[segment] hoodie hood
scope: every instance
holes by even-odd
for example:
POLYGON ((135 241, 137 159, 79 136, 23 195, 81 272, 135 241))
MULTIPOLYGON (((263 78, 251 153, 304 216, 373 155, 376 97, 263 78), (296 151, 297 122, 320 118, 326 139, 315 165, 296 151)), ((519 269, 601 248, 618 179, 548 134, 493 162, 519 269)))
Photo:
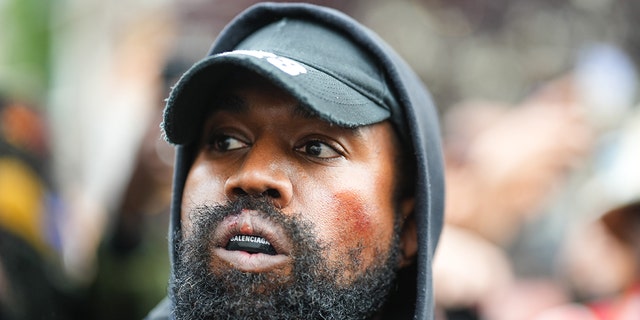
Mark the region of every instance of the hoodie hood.
MULTIPOLYGON (((261 3, 247 9, 227 25, 208 52, 207 57, 234 50, 239 43, 256 31, 269 24, 284 18, 307 20, 327 26, 345 35, 367 52, 383 70, 387 83, 394 95, 401 111, 391 115, 391 120, 401 136, 413 150, 416 168, 415 185, 415 216, 418 233, 418 250, 416 261, 412 267, 403 269, 399 275, 398 295, 390 298, 390 309, 385 316, 394 318, 433 319, 434 311, 432 264, 435 250, 443 223, 444 187, 444 177, 440 135, 437 111, 425 86, 414 72, 391 48, 374 33, 343 13, 327 8, 306 4, 261 3)), ((176 156, 169 236, 169 247, 172 266, 176 259, 174 249, 174 233, 180 230, 181 201, 184 185, 197 148, 194 143, 174 138, 170 106, 175 93, 186 81, 183 76, 169 98, 163 125, 168 140, 176 145, 176 156)), ((149 314, 149 319, 169 318, 170 300, 166 299, 149 314)))

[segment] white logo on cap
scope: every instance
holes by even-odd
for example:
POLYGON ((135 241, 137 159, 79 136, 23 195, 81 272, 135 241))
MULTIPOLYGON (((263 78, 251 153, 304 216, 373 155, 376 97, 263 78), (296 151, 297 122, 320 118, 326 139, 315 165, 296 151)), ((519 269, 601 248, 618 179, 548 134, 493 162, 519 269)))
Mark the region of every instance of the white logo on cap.
POLYGON ((301 74, 308 73, 305 67, 299 63, 291 59, 284 57, 278 56, 272 53, 263 51, 249 50, 234 50, 236 51, 226 52, 220 55, 227 55, 236 54, 247 55, 255 57, 260 59, 264 59, 268 62, 282 71, 292 76, 296 76, 301 74))

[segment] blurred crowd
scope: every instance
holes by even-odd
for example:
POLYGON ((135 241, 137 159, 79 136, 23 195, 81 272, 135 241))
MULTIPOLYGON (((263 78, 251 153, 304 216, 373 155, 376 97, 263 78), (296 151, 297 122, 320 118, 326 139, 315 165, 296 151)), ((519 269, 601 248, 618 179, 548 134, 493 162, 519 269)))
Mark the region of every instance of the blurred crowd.
MULTIPOLYGON (((408 61, 428 85, 441 112, 447 183, 446 222, 436 254, 434 281, 438 320, 480 319, 485 320, 640 320, 640 105, 637 69, 640 63, 639 5, 632 1, 598 0, 540 0, 496 1, 458 0, 348 1, 328 0, 312 2, 344 10, 376 31, 408 61)), ((129 1, 126 8, 110 2, 94 1, 64 2, 54 8, 48 0, 0 0, 0 20, 9 27, 0 31, 0 319, 141 319, 166 293, 169 269, 167 237, 173 151, 163 140, 159 129, 163 102, 176 78, 207 51, 207 46, 229 19, 256 0, 129 1)))

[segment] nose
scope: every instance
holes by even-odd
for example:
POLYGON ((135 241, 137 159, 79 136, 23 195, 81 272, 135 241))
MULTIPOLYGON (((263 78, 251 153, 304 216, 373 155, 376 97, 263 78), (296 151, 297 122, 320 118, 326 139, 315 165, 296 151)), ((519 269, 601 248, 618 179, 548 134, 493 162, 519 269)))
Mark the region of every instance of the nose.
POLYGON ((239 168, 226 180, 224 189, 226 196, 230 199, 234 199, 240 196, 246 195, 267 197, 279 208, 284 208, 290 203, 293 192, 292 182, 289 178, 287 166, 286 162, 272 152, 265 150, 261 150, 254 146, 245 156, 239 168))

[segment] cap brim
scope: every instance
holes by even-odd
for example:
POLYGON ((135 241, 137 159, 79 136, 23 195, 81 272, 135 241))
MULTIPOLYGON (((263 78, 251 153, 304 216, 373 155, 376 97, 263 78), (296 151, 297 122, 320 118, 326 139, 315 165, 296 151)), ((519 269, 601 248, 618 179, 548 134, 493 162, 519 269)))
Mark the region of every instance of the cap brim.
POLYGON ((194 141, 198 136, 198 130, 206 113, 210 112, 208 102, 212 96, 229 67, 241 67, 252 71, 271 81, 288 92, 302 104, 317 113, 320 118, 343 127, 355 127, 377 123, 389 118, 391 112, 372 101, 351 87, 328 74, 303 63, 269 53, 256 51, 252 52, 239 50, 211 56, 197 63, 184 74, 173 89, 167 101, 163 126, 166 137, 169 142, 177 144, 184 144, 194 141))

